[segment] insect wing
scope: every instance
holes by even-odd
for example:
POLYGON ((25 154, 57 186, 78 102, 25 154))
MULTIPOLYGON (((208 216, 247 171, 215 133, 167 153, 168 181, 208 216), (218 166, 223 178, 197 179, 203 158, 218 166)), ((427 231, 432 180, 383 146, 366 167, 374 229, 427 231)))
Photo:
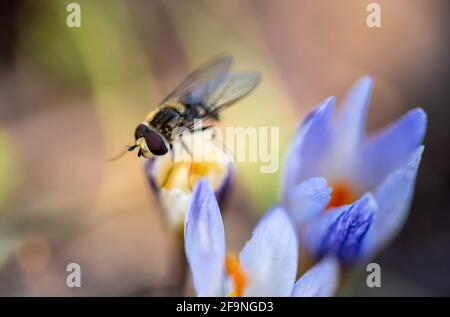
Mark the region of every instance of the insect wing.
MULTIPOLYGON (((261 79, 261 74, 256 71, 244 71, 240 72, 228 73, 225 79, 220 80, 220 84, 215 86, 215 88, 209 96, 208 94, 208 99, 205 104, 207 111, 205 116, 199 121, 203 121, 216 115, 221 111, 248 95, 258 84, 261 79)), ((200 123, 196 121, 196 125, 200 123)), ((189 128, 194 128, 194 125, 189 128)))
POLYGON ((256 71, 244 71, 238 72, 230 73, 221 85, 221 89, 217 89, 214 94, 214 95, 210 97, 208 104, 207 102, 210 111, 217 111, 217 109, 221 109, 234 103, 246 96, 257 86, 261 79, 261 74, 256 71))
POLYGON ((212 59, 208 62, 201 66, 187 77, 172 93, 163 100, 161 104, 169 103, 173 101, 189 104, 205 103, 215 89, 220 86, 220 83, 226 79, 229 71, 234 62, 233 57, 229 55, 221 55, 212 59))

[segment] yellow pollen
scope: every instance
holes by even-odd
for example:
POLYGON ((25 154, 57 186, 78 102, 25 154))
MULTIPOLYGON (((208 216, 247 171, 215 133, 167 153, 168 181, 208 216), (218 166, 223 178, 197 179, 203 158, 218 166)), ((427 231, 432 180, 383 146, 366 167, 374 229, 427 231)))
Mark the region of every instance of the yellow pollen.
POLYGON ((357 199, 357 197, 350 188, 349 186, 343 183, 337 183, 337 184, 333 186, 333 190, 332 192, 330 201, 327 207, 327 210, 331 208, 337 207, 351 203, 357 199))
POLYGON ((242 297, 245 289, 247 285, 247 278, 240 265, 239 260, 237 256, 233 254, 229 254, 226 256, 225 267, 227 275, 231 278, 233 285, 234 290, 228 295, 231 297, 242 297))
POLYGON ((172 164, 164 182, 161 186, 166 189, 180 188, 186 193, 191 192, 199 180, 204 177, 208 178, 214 188, 218 187, 226 172, 226 167, 216 162, 211 162, 206 161, 202 162, 177 162, 172 164))
POLYGON ((155 176, 157 186, 167 190, 179 189, 186 194, 190 194, 198 182, 202 178, 206 178, 214 190, 218 189, 223 183, 224 179, 229 171, 231 162, 226 151, 211 141, 209 135, 193 134, 184 140, 185 144, 189 151, 183 150, 174 150, 174 155, 167 155, 155 158, 155 176))
POLYGON ((190 164, 189 179, 189 183, 192 189, 200 179, 209 175, 219 178, 219 179, 223 177, 224 173, 224 167, 215 162, 203 161, 205 162, 193 162, 190 164))

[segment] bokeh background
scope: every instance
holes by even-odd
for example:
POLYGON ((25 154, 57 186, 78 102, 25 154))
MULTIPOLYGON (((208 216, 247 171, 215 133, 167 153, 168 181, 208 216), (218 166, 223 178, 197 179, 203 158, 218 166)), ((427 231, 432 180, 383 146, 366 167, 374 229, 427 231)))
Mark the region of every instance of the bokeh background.
MULTIPOLYGON (((195 67, 217 53, 229 52, 236 58, 236 68, 257 69, 263 74, 263 81, 255 93, 224 113, 224 126, 280 126, 282 156, 290 137, 304 115, 329 94, 342 98, 348 88, 361 76, 369 74, 376 80, 369 116, 369 132, 381 127, 411 108, 422 106, 429 116, 425 150, 409 219, 397 239, 375 259, 382 267, 382 288, 367 289, 364 274, 347 293, 355 296, 450 295, 450 162, 449 89, 449 38, 450 3, 445 0, 380 0, 382 28, 368 28, 366 6, 372 1, 292 0, 182 0, 120 1, 116 0, 74 1, 81 5, 81 28, 68 28, 66 6, 72 1, 19 0, 0 3, 0 296, 92 296, 97 295, 130 296, 176 295, 174 289, 180 274, 175 237, 166 226, 145 178, 142 161, 131 155, 113 163, 104 161, 131 141, 136 124, 195 67), (82 288, 66 288, 66 264, 78 262, 82 269, 82 288)), ((280 174, 260 174, 258 164, 238 164, 237 181, 224 218, 229 247, 237 252, 249 237, 252 227, 264 210, 279 199, 280 174)), ((183 294, 194 294, 188 284, 183 294)))

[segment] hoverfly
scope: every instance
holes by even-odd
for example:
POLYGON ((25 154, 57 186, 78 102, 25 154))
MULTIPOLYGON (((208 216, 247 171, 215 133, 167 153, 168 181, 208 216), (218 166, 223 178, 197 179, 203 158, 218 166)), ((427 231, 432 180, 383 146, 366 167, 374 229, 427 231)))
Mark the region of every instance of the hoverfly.
POLYGON ((138 148, 138 157, 143 156, 147 158, 163 155, 172 150, 173 145, 177 140, 175 130, 181 128, 186 129, 190 132, 207 129, 209 126, 199 128, 199 124, 209 119, 218 121, 220 112, 247 95, 257 86, 261 78, 260 72, 254 71, 246 71, 234 72, 230 70, 234 62, 233 57, 229 55, 220 55, 205 63, 192 73, 171 93, 164 99, 156 109, 149 113, 144 122, 137 126, 135 132, 135 144, 128 147, 128 151, 132 151, 138 148))

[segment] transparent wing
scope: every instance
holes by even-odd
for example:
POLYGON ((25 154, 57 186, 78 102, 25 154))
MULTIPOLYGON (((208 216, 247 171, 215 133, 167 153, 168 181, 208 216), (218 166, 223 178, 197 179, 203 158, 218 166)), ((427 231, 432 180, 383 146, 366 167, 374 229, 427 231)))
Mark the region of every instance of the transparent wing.
POLYGON ((242 71, 240 72, 234 72, 227 75, 226 79, 222 81, 220 87, 214 90, 214 94, 210 96, 207 105, 210 111, 221 108, 225 107, 234 103, 247 95, 257 86, 261 79, 261 74, 256 71, 242 71))
POLYGON ((242 71, 238 72, 228 73, 221 76, 220 81, 213 83, 214 89, 209 90, 204 97, 206 97, 204 104, 207 111, 205 115, 188 128, 194 129, 197 124, 209 118, 216 116, 218 113, 246 96, 257 86, 261 79, 261 74, 256 71, 242 71))
POLYGON ((161 104, 164 104, 173 101, 189 104, 204 103, 214 92, 220 85, 220 83, 226 79, 229 71, 234 62, 233 57, 227 54, 222 54, 213 58, 201 66, 187 77, 178 87, 163 100, 161 104))

